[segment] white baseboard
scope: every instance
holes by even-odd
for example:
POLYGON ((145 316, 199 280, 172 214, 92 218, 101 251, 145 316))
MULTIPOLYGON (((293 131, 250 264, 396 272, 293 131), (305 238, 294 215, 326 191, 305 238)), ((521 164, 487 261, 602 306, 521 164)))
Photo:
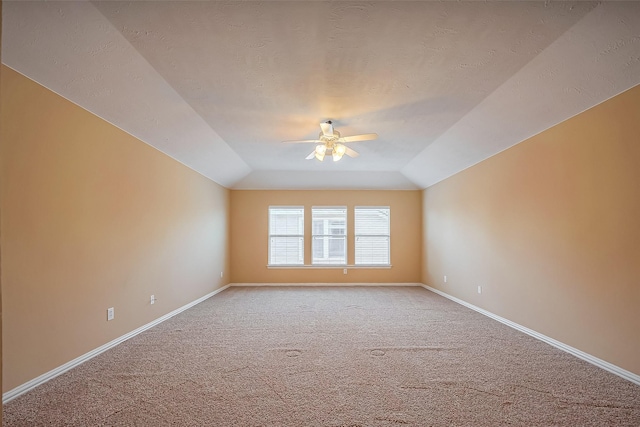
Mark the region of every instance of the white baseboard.
POLYGON ((423 286, 423 284, 410 282, 404 283, 369 283, 371 282, 363 283, 283 283, 279 282, 277 283, 231 283, 230 286, 235 287, 270 287, 268 286, 277 287, 320 287, 324 286, 331 287, 368 286, 423 286))
POLYGON ((640 386, 640 375, 631 372, 568 345, 523 326, 464 301, 432 287, 422 284, 421 286, 428 290, 482 314, 508 326, 564 351, 590 363, 636 384, 640 386))
POLYGON ((142 332, 155 326, 232 286, 357 286, 420 286, 435 293, 531 336, 621 377, 640 386, 640 376, 589 354, 506 319, 429 286, 419 283, 233 283, 220 288, 165 315, 85 354, 19 386, 3 394, 2 398, 3 404, 8 402, 44 383, 129 339, 142 332))
POLYGON ((48 381, 81 364, 129 339, 152 327, 157 325, 207 299, 228 288, 231 285, 226 285, 171 312, 163 316, 97 348, 70 361, 25 383, 9 391, 3 393, 2 400, 4 404, 48 381))

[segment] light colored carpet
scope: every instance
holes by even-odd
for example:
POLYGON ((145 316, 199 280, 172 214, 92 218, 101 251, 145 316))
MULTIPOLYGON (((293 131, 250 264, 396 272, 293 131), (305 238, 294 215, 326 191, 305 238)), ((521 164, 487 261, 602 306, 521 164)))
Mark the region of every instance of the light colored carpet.
POLYGON ((267 288, 231 288, 20 397, 4 406, 4 426, 369 426, 640 426, 640 387, 419 287, 271 287, 267 288))

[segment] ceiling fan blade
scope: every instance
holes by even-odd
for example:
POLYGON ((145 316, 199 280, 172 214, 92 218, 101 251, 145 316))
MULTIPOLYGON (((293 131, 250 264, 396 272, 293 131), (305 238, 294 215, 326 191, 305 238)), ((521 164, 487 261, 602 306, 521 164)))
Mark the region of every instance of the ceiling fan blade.
POLYGON ((370 133, 372 134, 367 134, 348 136, 340 138, 341 143, 342 142, 355 142, 371 140, 377 139, 378 135, 375 133, 370 133))
POLYGON ((309 160, 310 160, 314 158, 316 153, 315 150, 313 151, 304 159, 309 160))
POLYGON ((334 132, 332 124, 328 122, 324 122, 326 123, 320 123, 320 125, 323 135, 328 136, 333 136, 334 134, 334 132))
POLYGON ((354 158, 359 156, 359 153, 352 149, 348 147, 345 147, 346 150, 345 153, 347 155, 350 157, 354 158))
POLYGON ((322 141, 315 139, 311 140, 294 140, 282 141, 282 143, 321 143, 322 141))

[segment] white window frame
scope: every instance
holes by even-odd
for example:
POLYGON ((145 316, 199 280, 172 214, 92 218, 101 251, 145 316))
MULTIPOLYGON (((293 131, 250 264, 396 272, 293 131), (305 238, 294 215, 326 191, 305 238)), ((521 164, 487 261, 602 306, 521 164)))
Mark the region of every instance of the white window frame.
POLYGON ((391 266, 391 231, 390 210, 390 206, 356 206, 354 209, 354 223, 355 265, 362 266, 391 266), (362 239, 372 238, 370 237, 380 237, 387 238, 387 258, 386 262, 362 262, 358 242, 362 239), (358 221, 358 210, 386 210, 388 213, 387 222, 388 220, 387 233, 374 234, 363 232, 362 226, 358 221))
MULTIPOLYGON (((311 261, 312 265, 341 266, 347 266, 348 247, 347 234, 347 224, 348 218, 346 206, 312 206, 311 218, 312 224, 311 237, 312 241, 311 256, 311 261), (319 210, 330 210, 329 209, 344 210, 344 230, 342 234, 316 234, 314 224, 314 213, 319 210), (344 243, 344 251, 343 258, 338 261, 340 262, 332 262, 330 258, 323 258, 328 260, 323 262, 322 259, 316 259, 315 252, 315 246, 316 238, 321 238, 325 240, 324 245, 328 245, 326 238, 333 238, 338 237, 342 239, 344 243)), ((328 253, 330 249, 327 247, 324 251, 328 253)))
POLYGON ((279 206, 275 205, 273 206, 269 206, 268 211, 268 266, 293 266, 304 265, 304 210, 304 206, 279 206), (301 222, 300 228, 301 234, 272 234, 272 226, 271 222, 272 218, 272 210, 276 209, 283 210, 301 210, 301 222), (299 256, 297 262, 278 263, 271 262, 274 258, 272 251, 272 239, 281 237, 295 237, 300 239, 299 248, 299 256))

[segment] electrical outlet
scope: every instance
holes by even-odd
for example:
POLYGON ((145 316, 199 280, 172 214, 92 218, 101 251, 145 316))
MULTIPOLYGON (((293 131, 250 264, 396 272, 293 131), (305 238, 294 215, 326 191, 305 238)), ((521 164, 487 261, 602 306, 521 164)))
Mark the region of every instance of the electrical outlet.
POLYGON ((444 283, 448 282, 447 281, 447 277, 445 274, 444 279, 444 283))
POLYGON ((107 309, 107 321, 113 320, 114 318, 114 308, 112 307, 107 309))
POLYGON ((223 271, 221 271, 220 274, 220 278, 223 278, 223 271))
POLYGON ((482 292, 482 286, 478 286, 477 289, 478 294, 481 294, 482 292))
POLYGON ((156 299, 155 296, 156 295, 151 295, 150 300, 150 304, 153 304, 151 305, 155 304, 156 299))
POLYGON ((347 268, 343 269, 343 274, 346 275, 347 273, 347 269, 345 269, 347 268))

